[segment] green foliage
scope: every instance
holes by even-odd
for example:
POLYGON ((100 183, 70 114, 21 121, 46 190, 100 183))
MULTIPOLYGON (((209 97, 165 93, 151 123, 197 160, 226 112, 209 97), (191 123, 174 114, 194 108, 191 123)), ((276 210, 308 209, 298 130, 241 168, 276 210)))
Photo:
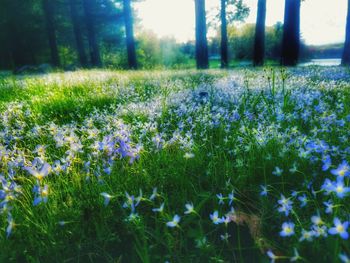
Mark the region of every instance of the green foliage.
MULTIPOLYGON (((0 56, 0 68, 10 68, 19 67, 25 65, 36 65, 50 62, 50 52, 48 44, 46 27, 42 7, 42 0, 5 0, 0 2, 0 19, 0 39, 1 43, 0 56)), ((124 26, 120 8, 108 0, 100 0, 95 3, 94 10, 94 15, 96 18, 96 30, 100 45, 104 47, 102 56, 107 56, 112 53, 118 51, 118 46, 124 46, 125 41, 123 35, 124 26)), ((54 19, 59 49, 59 54, 62 59, 64 66, 77 63, 75 47, 76 45, 72 26, 68 0, 53 1, 54 7, 54 19)), ((84 23, 84 15, 82 11, 81 1, 77 1, 79 11, 78 15, 84 35, 86 35, 84 23)), ((85 49, 88 50, 88 43, 84 40, 85 49)), ((119 63, 118 59, 115 63, 119 63)))
POLYGON ((183 49, 184 45, 182 44, 178 44, 174 38, 163 38, 159 39, 152 31, 143 31, 137 35, 137 49, 138 61, 141 67, 146 69, 163 68, 161 67, 170 68, 180 68, 188 66, 190 63, 190 55, 186 54, 183 49))
MULTIPOLYGON (((226 0, 226 16, 228 25, 233 24, 235 23, 233 22, 242 22, 249 16, 250 12, 250 8, 244 2, 244 0, 226 0)), ((215 28, 219 28, 221 23, 220 11, 219 9, 215 9, 215 10, 210 11, 208 15, 209 17, 209 26, 215 28)))
POLYGON ((233 52, 231 54, 233 55, 235 59, 252 59, 254 47, 254 43, 255 25, 253 24, 248 24, 239 28, 232 26, 228 27, 228 41, 231 48, 229 49, 233 52))
POLYGON ((249 16, 250 10, 248 6, 244 3, 244 0, 227 0, 227 7, 228 5, 227 14, 228 22, 242 22, 249 16))
POLYGON ((157 67, 161 64, 161 60, 160 45, 158 37, 151 31, 145 31, 140 33, 137 37, 137 53, 138 63, 139 63, 141 67, 148 69, 157 67))
MULTIPOLYGON (((240 60, 251 60, 253 57, 254 44, 255 30, 255 24, 245 24, 238 27, 233 25, 228 26, 228 32, 229 52, 231 59, 240 60)), ((273 26, 267 26, 265 33, 266 34, 265 41, 266 48, 265 52, 265 56, 267 60, 279 60, 281 55, 281 47, 283 31, 283 26, 280 22, 273 26)), ((218 30, 217 36, 211 39, 210 46, 210 50, 212 55, 219 54, 220 40, 220 33, 218 30)), ((306 50, 300 55, 302 59, 310 56, 302 42, 302 50, 306 50)))

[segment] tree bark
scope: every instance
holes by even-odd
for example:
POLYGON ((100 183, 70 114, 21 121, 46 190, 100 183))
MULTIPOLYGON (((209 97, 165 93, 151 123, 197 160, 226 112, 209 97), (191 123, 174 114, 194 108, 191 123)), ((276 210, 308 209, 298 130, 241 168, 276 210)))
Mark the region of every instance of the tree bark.
POLYGON ((137 63, 136 52, 134 35, 133 26, 133 21, 131 5, 131 0, 123 0, 123 8, 125 25, 126 37, 127 52, 128 58, 128 64, 130 69, 137 69, 137 63))
POLYGON ((286 0, 285 3, 284 26, 282 47, 282 51, 281 64, 285 66, 295 66, 298 62, 299 53, 300 45, 300 10, 301 0, 286 0))
POLYGON ((226 6, 227 0, 221 0, 221 68, 227 68, 229 63, 228 58, 228 44, 227 27, 226 8, 226 6))
POLYGON ((90 53, 91 65, 95 67, 101 67, 102 65, 100 54, 99 47, 97 40, 95 28, 95 20, 93 12, 93 1, 95 0, 83 0, 83 7, 85 14, 85 20, 88 36, 89 47, 90 53))
POLYGON ((346 27, 346 36, 343 53, 342 57, 342 61, 341 64, 345 66, 349 66, 350 64, 350 0, 348 0, 347 18, 346 27))
POLYGON ((77 0, 69 0, 71 18, 73 27, 76 44, 78 54, 79 62, 81 66, 86 67, 88 63, 84 47, 84 43, 81 29, 80 24, 77 5, 78 4, 77 0))
POLYGON ((51 63, 55 66, 59 67, 60 65, 60 61, 58 51, 57 40, 56 35, 56 31, 54 19, 54 5, 53 0, 43 0, 43 8, 45 16, 47 34, 48 36, 49 45, 51 53, 51 63))
POLYGON ((253 62, 254 66, 261 66, 264 64, 265 48, 265 31, 266 11, 266 0, 259 0, 258 3, 258 9, 256 25, 255 34, 254 51, 254 55, 253 62))
POLYGON ((195 0, 196 33, 196 58, 197 68, 200 69, 207 69, 209 66, 208 51, 208 47, 206 35, 206 17, 205 4, 205 0, 195 0))

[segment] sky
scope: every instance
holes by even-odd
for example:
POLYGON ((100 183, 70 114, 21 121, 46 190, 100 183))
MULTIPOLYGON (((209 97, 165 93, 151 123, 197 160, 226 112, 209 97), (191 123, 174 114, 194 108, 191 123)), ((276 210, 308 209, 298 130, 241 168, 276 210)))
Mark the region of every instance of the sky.
MULTIPOLYGON (((195 21, 194 14, 194 0, 144 0, 143 2, 135 3, 134 6, 141 21, 141 25, 145 29, 154 31, 159 37, 172 36, 179 42, 184 42, 194 39, 194 25, 195 21)), ((347 0, 306 0, 302 2, 301 11, 301 35, 307 44, 314 45, 318 45, 343 42, 345 38, 345 30, 347 6, 347 0)), ((270 26, 279 21, 283 22, 284 10, 284 0, 267 0, 267 10, 266 25, 270 26)), ((245 0, 251 11, 249 16, 245 22, 248 23, 255 23, 257 10, 257 0, 245 0)), ((215 8, 219 7, 219 0, 206 0, 206 8, 208 16, 214 12, 215 8)), ((208 37, 213 33, 208 29, 208 37)))

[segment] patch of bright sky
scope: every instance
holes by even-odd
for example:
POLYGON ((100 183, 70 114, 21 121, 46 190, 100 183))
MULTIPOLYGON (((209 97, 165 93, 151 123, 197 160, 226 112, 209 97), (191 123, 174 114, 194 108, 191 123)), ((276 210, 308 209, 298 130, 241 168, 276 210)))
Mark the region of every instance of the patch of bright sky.
MULTIPOLYGON (((173 36, 177 41, 182 42, 194 39, 194 0, 144 0, 144 1, 133 4, 141 21, 142 27, 153 31, 160 37, 173 36)), ((302 3, 301 12, 301 30, 302 38, 309 44, 322 44, 343 42, 345 38, 345 29, 347 5, 347 0, 306 0, 302 3)), ((284 0, 267 0, 267 11, 266 26, 274 25, 278 21, 283 22, 284 10, 284 0)), ((255 23, 257 8, 257 0, 246 0, 247 5, 251 8, 251 12, 245 23, 255 23)), ((206 0, 206 7, 208 15, 218 9, 220 0, 206 0)), ((212 35, 214 31, 208 30, 208 36, 212 35)))

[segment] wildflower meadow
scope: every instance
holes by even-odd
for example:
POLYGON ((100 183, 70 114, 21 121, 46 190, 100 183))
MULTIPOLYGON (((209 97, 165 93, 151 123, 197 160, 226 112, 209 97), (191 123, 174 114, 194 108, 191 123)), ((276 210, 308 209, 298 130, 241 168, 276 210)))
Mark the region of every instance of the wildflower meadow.
POLYGON ((20 76, 0 75, 0 262, 291 262, 350 262, 349 222, 350 218, 350 72, 344 67, 302 67, 286 69, 277 68, 198 71, 191 70, 126 72, 98 70, 20 76))

